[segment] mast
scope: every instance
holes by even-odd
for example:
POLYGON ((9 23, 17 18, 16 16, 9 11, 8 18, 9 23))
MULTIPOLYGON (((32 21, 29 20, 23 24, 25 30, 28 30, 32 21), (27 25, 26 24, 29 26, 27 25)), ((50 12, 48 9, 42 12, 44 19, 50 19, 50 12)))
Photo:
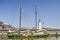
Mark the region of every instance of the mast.
POLYGON ((20 1, 20 11, 19 22, 19 33, 20 35, 21 25, 21 18, 22 14, 21 16, 22 12, 22 6, 20 1))
POLYGON ((35 28, 37 28, 37 5, 35 5, 35 28))

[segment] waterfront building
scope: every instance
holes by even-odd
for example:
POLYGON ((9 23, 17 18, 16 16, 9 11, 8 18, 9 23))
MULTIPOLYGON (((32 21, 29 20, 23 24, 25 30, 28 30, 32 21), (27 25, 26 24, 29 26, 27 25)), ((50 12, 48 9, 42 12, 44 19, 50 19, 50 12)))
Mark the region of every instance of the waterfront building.
POLYGON ((60 35, 60 29, 54 28, 46 28, 46 33, 50 35, 55 35, 56 34, 60 35))
POLYGON ((6 36, 8 32, 13 32, 14 31, 15 33, 16 29, 15 27, 11 27, 13 26, 7 23, 1 22, 0 20, 0 35, 5 34, 6 36))

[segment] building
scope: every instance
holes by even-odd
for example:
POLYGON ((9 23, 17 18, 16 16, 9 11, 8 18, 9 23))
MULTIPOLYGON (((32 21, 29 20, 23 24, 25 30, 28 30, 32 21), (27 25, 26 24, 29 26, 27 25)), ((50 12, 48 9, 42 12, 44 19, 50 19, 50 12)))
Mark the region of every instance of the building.
POLYGON ((50 35, 55 35, 56 34, 60 35, 60 29, 52 28, 46 28, 46 33, 50 35))
POLYGON ((0 35, 5 34, 6 36, 8 32, 13 32, 13 31, 17 29, 15 27, 11 27, 13 26, 7 23, 1 22, 0 20, 0 35))

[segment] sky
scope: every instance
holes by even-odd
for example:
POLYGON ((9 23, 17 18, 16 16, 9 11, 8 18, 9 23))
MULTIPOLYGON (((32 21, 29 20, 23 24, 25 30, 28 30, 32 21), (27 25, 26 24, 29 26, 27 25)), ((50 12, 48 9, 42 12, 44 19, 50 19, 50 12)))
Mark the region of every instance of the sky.
POLYGON ((43 24, 42 25, 43 27, 47 27, 60 28, 60 0, 4 0, 0 0, 0 21, 2 21, 10 24, 15 27, 19 27, 19 22, 20 8, 20 1, 21 1, 22 7, 22 27, 26 27, 30 28, 35 27, 35 4, 37 4, 37 8, 38 20, 40 17, 40 21, 41 20, 43 24))

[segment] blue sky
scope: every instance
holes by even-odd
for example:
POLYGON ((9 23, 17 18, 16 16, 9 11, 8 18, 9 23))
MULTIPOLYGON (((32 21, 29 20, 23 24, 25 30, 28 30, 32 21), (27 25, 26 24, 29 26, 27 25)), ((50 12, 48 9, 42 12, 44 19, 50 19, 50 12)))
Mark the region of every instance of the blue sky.
MULTIPOLYGON (((35 7, 34 9, 35 3, 37 3, 37 7, 38 19, 40 18, 42 22, 44 22, 43 26, 45 27, 49 26, 47 27, 51 27, 60 28, 60 0, 21 0, 22 6, 22 27, 30 27, 28 28, 34 27, 35 23, 35 17, 34 19, 35 11, 35 7)), ((19 23, 19 14, 20 8, 19 10, 20 6, 20 0, 0 0, 0 21, 6 22, 14 26, 18 27, 19 23)))

